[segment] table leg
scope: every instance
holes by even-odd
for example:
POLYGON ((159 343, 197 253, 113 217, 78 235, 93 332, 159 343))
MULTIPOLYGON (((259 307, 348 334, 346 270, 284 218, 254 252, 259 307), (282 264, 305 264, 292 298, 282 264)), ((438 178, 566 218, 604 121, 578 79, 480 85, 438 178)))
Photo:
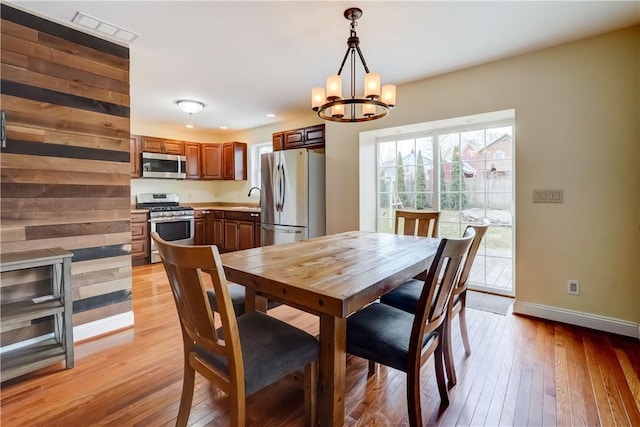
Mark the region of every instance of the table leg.
POLYGON ((245 312, 258 311, 265 313, 267 312, 267 300, 265 297, 257 295, 255 289, 246 286, 245 293, 245 312))
POLYGON ((319 381, 320 385, 319 394, 319 426, 324 427, 343 426, 345 418, 345 404, 344 400, 345 390, 346 350, 346 319, 333 317, 325 314, 320 314, 320 348, 319 381))

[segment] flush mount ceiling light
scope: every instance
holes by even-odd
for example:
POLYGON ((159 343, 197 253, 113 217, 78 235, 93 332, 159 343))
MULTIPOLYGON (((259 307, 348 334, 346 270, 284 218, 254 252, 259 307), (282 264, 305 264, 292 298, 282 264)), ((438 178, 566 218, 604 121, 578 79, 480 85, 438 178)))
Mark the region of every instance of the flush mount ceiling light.
POLYGON ((205 104, 201 102, 192 100, 179 100, 175 102, 181 110, 189 114, 195 114, 201 111, 205 106, 205 104))
POLYGON ((325 120, 340 122, 360 122, 378 119, 386 116, 396 103, 396 89, 395 85, 380 86, 380 77, 378 73, 370 72, 359 46, 359 41, 355 29, 357 25, 356 21, 362 16, 362 10, 358 8, 349 8, 344 13, 345 18, 351 21, 350 28, 350 35, 347 41, 348 48, 336 75, 331 75, 327 78, 326 89, 322 87, 316 87, 312 89, 312 109, 317 112, 319 117, 325 120), (355 90, 355 80, 356 52, 366 72, 364 80, 364 97, 356 99, 355 90), (342 99, 342 80, 340 76, 349 55, 351 64, 350 98, 342 99))
POLYGON ((99 33, 130 44, 140 36, 134 32, 91 16, 79 11, 73 17, 71 22, 99 33))

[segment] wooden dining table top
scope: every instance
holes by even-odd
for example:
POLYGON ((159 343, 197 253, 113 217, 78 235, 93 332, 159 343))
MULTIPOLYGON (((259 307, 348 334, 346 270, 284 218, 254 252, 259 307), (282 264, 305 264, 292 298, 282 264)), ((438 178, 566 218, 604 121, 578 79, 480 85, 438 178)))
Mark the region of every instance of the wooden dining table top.
POLYGON ((392 234, 361 231, 351 231, 290 243, 256 248, 223 254, 222 261, 228 280, 254 289, 259 293, 316 314, 322 313, 343 318, 371 302, 381 295, 393 289, 403 282, 427 269, 439 243, 439 239, 425 238, 392 234))

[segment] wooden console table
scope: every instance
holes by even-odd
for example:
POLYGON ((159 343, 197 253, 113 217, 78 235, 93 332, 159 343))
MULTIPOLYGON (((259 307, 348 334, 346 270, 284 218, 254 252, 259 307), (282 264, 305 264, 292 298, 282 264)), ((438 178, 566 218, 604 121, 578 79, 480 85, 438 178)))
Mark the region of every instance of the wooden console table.
MULTIPOLYGON (((47 249, 13 253, 0 254, 0 273, 51 266, 51 281, 50 294, 1 304, 0 332, 6 332, 23 327, 33 320, 53 316, 54 320, 53 338, 41 340, 32 340, 29 344, 1 353, 1 379, 4 381, 61 361, 65 360, 67 369, 73 368, 74 362, 71 278, 71 261, 72 253, 60 248, 47 249)), ((13 280, 1 280, 0 287, 23 285, 13 280)))

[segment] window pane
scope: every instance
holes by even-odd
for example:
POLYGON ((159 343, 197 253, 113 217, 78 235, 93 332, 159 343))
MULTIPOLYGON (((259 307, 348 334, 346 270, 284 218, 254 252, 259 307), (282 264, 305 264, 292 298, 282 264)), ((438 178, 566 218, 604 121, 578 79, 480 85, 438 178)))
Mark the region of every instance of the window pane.
POLYGON ((378 163, 380 167, 388 167, 396 165, 396 154, 397 156, 396 148, 396 144, 394 140, 390 142, 383 142, 378 145, 378 163))
MULTIPOLYGON (((251 186, 261 187, 261 154, 268 153, 272 152, 272 143, 270 142, 265 143, 255 144, 251 146, 251 186)), ((255 193, 256 195, 259 193, 255 193)))
MULTIPOLYGON (((401 158, 402 156, 403 165, 415 165, 415 139, 409 139, 407 140, 399 140, 397 143, 397 149, 401 158)), ((400 162, 400 159, 397 160, 400 162)))

